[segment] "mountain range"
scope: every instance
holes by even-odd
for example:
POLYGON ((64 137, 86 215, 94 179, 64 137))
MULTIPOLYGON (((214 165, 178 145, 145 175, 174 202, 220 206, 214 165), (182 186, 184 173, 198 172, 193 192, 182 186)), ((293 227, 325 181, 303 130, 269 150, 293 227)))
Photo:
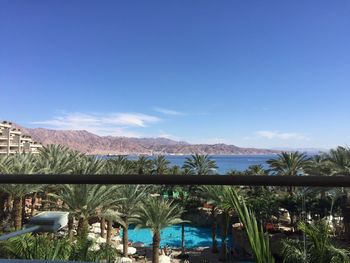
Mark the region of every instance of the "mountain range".
POLYGON ((152 154, 177 155, 184 155, 197 153, 199 154, 222 155, 242 155, 265 154, 274 154, 280 152, 275 150, 251 148, 244 148, 233 145, 221 144, 192 144, 182 141, 177 141, 165 138, 140 138, 126 137, 100 136, 84 130, 57 130, 42 128, 26 128, 16 124, 13 124, 14 127, 21 129, 22 133, 31 136, 35 141, 39 142, 43 145, 54 144, 60 144, 84 153, 94 155, 117 155, 121 154, 126 155, 143 154, 154 155, 152 154))

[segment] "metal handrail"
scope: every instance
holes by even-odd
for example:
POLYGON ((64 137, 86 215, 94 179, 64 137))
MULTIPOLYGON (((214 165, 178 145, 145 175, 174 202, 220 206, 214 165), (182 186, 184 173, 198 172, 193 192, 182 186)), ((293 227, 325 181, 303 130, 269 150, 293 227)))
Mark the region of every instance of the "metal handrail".
POLYGON ((55 174, 33 174, 29 175, 19 174, 0 174, 0 184, 86 184, 153 184, 184 185, 235 185, 258 186, 298 186, 321 187, 350 187, 350 176, 257 176, 249 176, 241 175, 237 176, 223 175, 133 175, 94 175, 55 174))

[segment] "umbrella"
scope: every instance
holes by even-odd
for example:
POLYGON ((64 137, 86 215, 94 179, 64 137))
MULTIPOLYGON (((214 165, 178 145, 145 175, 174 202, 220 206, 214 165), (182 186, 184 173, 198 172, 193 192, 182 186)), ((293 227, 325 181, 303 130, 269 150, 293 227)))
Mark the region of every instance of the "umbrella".
POLYGON ((142 242, 134 242, 133 245, 135 247, 143 247, 146 245, 142 242))

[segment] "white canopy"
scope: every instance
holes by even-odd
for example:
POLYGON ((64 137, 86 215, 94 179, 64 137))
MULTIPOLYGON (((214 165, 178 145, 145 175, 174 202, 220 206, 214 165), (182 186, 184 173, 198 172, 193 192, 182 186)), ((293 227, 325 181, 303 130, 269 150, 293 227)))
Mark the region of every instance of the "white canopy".
POLYGON ((98 251, 100 248, 98 244, 94 244, 88 249, 91 251, 98 251))
POLYGON ((107 240, 105 238, 99 237, 96 239, 97 244, 98 243, 106 243, 107 240))
POLYGON ((96 226, 96 228, 100 228, 100 223, 98 222, 91 225, 91 226, 95 228, 96 226))
POLYGON ((114 238, 113 236, 111 240, 114 241, 120 241, 123 239, 119 236, 114 236, 114 238))
MULTIPOLYGON (((136 248, 132 247, 129 246, 128 249, 128 254, 131 255, 135 254, 136 252, 136 248)), ((121 244, 116 247, 117 250, 122 252, 123 250, 123 245, 121 244)))
POLYGON ((159 263, 171 263, 170 257, 165 255, 160 255, 159 258, 159 263))
POLYGON ((132 261, 133 260, 127 257, 122 257, 121 259, 121 263, 131 263, 132 261))
POLYGON ((88 239, 96 239, 96 235, 93 233, 88 233, 88 239))

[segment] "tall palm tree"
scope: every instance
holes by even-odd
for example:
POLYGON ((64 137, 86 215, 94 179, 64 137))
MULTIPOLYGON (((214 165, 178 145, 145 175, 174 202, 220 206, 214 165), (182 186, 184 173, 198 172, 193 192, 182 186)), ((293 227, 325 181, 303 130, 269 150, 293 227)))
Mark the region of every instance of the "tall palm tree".
POLYGON ((170 161, 167 160, 165 156, 161 155, 158 155, 153 161, 153 167, 152 174, 159 175, 166 174, 169 168, 170 161))
MULTIPOLYGON (((283 152, 280 154, 278 154, 277 158, 271 159, 266 162, 271 166, 271 171, 278 175, 285 176, 296 176, 303 172, 310 167, 311 163, 311 161, 309 157, 305 154, 297 152, 283 152)), ((292 194, 293 192, 293 187, 289 187, 289 193, 292 194)))
POLYGON ((328 224, 322 221, 321 222, 309 224, 304 222, 300 222, 298 228, 305 234, 306 238, 306 243, 300 240, 296 240, 288 239, 282 241, 283 248, 282 253, 284 256, 284 261, 282 262, 289 263, 324 263, 335 262, 350 263, 349 253, 347 250, 338 248, 333 245, 330 238, 329 234, 330 230, 328 224))
POLYGON ((151 173, 152 169, 152 160, 145 156, 139 156, 139 158, 135 161, 134 162, 135 172, 140 175, 149 174, 151 173))
POLYGON ((340 146, 335 149, 330 150, 328 154, 326 156, 326 160, 330 161, 331 165, 332 163, 332 168, 333 174, 338 175, 350 175, 350 148, 346 147, 342 147, 340 146))
POLYGON ((38 169, 40 169, 41 173, 54 174, 64 174, 71 173, 74 166, 76 162, 76 159, 82 156, 79 152, 73 151, 66 147, 61 145, 55 145, 51 144, 39 149, 38 169))
MULTIPOLYGON (((80 163, 80 159, 83 155, 79 152, 70 150, 69 148, 62 145, 50 144, 39 149, 39 153, 38 157, 37 168, 40 173, 47 174, 67 174, 72 173, 74 166, 80 163)), ((42 199, 42 210, 48 210, 50 201, 47 193, 55 191, 56 186, 52 185, 47 185, 44 189, 42 199)), ((35 196, 33 202, 33 205, 35 202, 35 196)))
MULTIPOLYGON (((118 186, 94 185, 82 185, 61 185, 58 193, 50 193, 49 195, 56 200, 61 200, 65 205, 60 209, 68 211, 72 214, 71 215, 79 220, 78 229, 78 233, 80 234, 87 228, 88 224, 88 219, 93 216, 97 215, 98 211, 104 207, 113 207, 116 203, 118 188, 118 186)), ((71 221, 68 227, 72 227, 71 221)), ((69 228, 69 232, 73 231, 69 228)))
POLYGON ((126 155, 119 155, 119 156, 111 158, 108 159, 105 166, 105 173, 108 174, 119 175, 123 175, 132 173, 132 161, 128 160, 126 155))
POLYGON ((252 175, 259 175, 263 176, 267 175, 267 172, 261 164, 257 165, 253 165, 249 166, 247 170, 247 174, 252 175))
MULTIPOLYGON (((331 175, 340 175, 349 176, 350 174, 350 148, 340 147, 338 147, 338 148, 330 150, 326 158, 331 164, 332 171, 331 175)), ((344 195, 345 199, 342 205, 343 215, 343 219, 345 230, 346 237, 349 241, 350 237, 350 192, 345 189, 344 190, 344 195)))
POLYGON ((97 158, 98 157, 81 156, 81 157, 77 159, 75 164, 72 169, 72 173, 75 174, 100 174, 103 172, 105 163, 104 160, 97 158))
MULTIPOLYGON (((13 199, 13 211, 14 227, 19 230, 22 226, 23 214, 24 207, 23 206, 24 197, 29 194, 39 191, 41 187, 40 186, 28 185, 9 184, 0 185, 0 191, 7 194, 7 198, 13 199)), ((37 172, 37 160, 35 156, 30 154, 15 154, 17 155, 7 157, 6 159, 1 162, 0 171, 1 172, 12 174, 32 174, 37 172)))
POLYGON ((310 159, 306 154, 297 152, 281 152, 283 153, 277 155, 277 158, 271 159, 266 162, 270 165, 272 171, 276 173, 277 175, 290 176, 296 176, 302 171, 309 167, 311 165, 311 161, 310 159))
POLYGON ((182 207, 164 199, 160 198, 156 198, 150 197, 141 205, 139 214, 135 219, 136 227, 143 227, 150 228, 153 234, 153 256, 152 263, 159 263, 159 249, 161 238, 160 234, 162 229, 168 226, 182 223, 181 215, 184 211, 182 207))
POLYGON ((106 235, 107 244, 109 244, 111 243, 112 231, 113 222, 118 222, 118 223, 122 221, 120 215, 121 214, 117 211, 112 209, 108 209, 103 211, 103 217, 107 222, 107 237, 106 235))
MULTIPOLYGON (((178 187, 175 189, 178 193, 178 203, 184 210, 190 199, 189 191, 188 187, 181 186, 183 187, 178 187)), ((185 256, 185 222, 184 220, 181 224, 181 254, 184 258, 185 256)))
POLYGON ((0 191, 6 193, 11 197, 13 198, 13 205, 12 216, 15 230, 16 229, 21 229, 22 227, 23 215, 23 198, 27 195, 40 190, 42 186, 38 185, 33 185, 13 184, 2 184, 4 185, 0 185, 0 191))
POLYGON ((220 259, 222 261, 226 261, 227 250, 226 248, 227 244, 226 243, 228 228, 229 221, 232 208, 225 205, 228 201, 224 199, 226 197, 225 193, 229 187, 220 185, 211 185, 209 186, 202 186, 201 189, 203 192, 205 197, 209 203, 213 205, 212 214, 213 221, 212 230, 212 236, 213 246, 212 250, 215 254, 217 251, 216 232, 217 224, 216 220, 217 210, 221 211, 221 217, 222 221, 221 226, 221 236, 222 242, 221 240, 220 259))
POLYGON ((216 173, 216 169, 218 168, 216 164, 216 161, 211 159, 208 155, 204 155, 194 154, 196 155, 191 155, 191 157, 187 157, 184 163, 183 168, 189 171, 189 173, 199 175, 213 174, 216 173))
POLYGON ((174 165, 170 167, 168 171, 169 174, 174 175, 178 175, 182 174, 182 172, 181 167, 177 165, 174 165))
POLYGON ((117 209, 119 213, 120 220, 118 222, 122 225, 123 231, 123 252, 124 256, 128 256, 128 228, 130 223, 137 214, 140 204, 145 197, 147 193, 147 189, 145 186, 137 185, 123 185, 118 191, 118 196, 120 200, 117 205, 117 209))

